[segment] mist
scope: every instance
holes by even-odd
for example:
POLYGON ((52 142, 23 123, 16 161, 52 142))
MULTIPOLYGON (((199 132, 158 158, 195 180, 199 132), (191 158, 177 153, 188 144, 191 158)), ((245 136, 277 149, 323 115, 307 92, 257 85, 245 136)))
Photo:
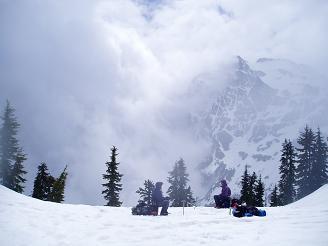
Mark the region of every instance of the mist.
MULTIPOLYGON (((0 103, 3 109, 7 98, 16 109, 16 114, 21 126, 19 133, 20 142, 28 156, 25 166, 28 173, 26 194, 30 194, 38 166, 42 160, 47 163, 52 174, 57 176, 67 163, 69 175, 65 196, 65 203, 104 204, 101 184, 106 162, 109 158, 111 145, 115 145, 119 151, 120 172, 124 174, 121 198, 125 206, 137 201, 135 192, 145 179, 166 181, 167 174, 180 157, 185 159, 193 188, 197 195, 201 192, 199 177, 195 169, 202 160, 209 147, 207 143, 193 133, 189 126, 188 113, 196 108, 200 109, 208 102, 188 99, 190 86, 199 75, 211 72, 217 75, 210 85, 214 92, 224 85, 226 67, 230 65, 237 54, 253 62, 262 57, 285 58, 306 65, 326 76, 328 34, 326 29, 328 6, 327 1, 227 1, 204 0, 110 1, 36 1, 19 1, 1 0, 0 5, 0 103)), ((169 187, 164 183, 164 190, 169 187)))

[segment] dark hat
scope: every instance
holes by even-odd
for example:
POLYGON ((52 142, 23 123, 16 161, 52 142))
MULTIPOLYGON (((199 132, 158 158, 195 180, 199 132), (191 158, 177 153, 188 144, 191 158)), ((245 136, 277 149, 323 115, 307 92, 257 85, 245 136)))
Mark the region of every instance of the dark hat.
POLYGON ((157 188, 161 188, 163 184, 163 182, 156 182, 155 187, 157 188))
POLYGON ((220 183, 223 185, 227 185, 227 183, 225 179, 223 179, 223 181, 222 179, 220 183))

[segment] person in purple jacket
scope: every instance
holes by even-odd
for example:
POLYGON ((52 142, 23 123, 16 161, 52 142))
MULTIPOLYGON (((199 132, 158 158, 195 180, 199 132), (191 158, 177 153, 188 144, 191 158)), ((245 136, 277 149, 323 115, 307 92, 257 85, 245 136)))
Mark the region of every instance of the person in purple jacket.
POLYGON ((230 205, 230 201, 231 191, 227 184, 226 180, 221 180, 221 189, 222 187, 221 194, 219 195, 214 195, 215 205, 216 208, 228 208, 230 205))

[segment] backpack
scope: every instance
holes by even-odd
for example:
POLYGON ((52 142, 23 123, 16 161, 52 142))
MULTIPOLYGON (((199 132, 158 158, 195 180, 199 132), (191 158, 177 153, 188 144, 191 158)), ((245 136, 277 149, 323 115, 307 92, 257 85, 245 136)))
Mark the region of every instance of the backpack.
POLYGON ((150 215, 157 216, 158 214, 158 207, 153 205, 148 205, 143 201, 139 201, 139 203, 134 207, 132 207, 132 215, 150 215))
POLYGON ((248 217, 257 216, 262 217, 266 216, 266 212, 265 210, 261 210, 255 207, 251 206, 251 207, 242 206, 238 206, 234 209, 233 214, 233 216, 238 217, 248 217))

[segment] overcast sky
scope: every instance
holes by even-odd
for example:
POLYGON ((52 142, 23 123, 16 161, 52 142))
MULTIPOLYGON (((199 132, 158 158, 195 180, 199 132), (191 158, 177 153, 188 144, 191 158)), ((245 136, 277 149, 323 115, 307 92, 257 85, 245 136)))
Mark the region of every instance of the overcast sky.
POLYGON ((310 1, 200 0, 109 0, 105 1, 85 0, 36 0, 24 1, 0 0, 0 105, 4 106, 7 98, 17 110, 18 121, 22 124, 19 134, 21 144, 28 155, 26 167, 29 172, 26 193, 30 194, 37 168, 41 161, 46 161, 53 175, 58 175, 65 165, 69 165, 69 176, 65 202, 103 205, 101 178, 113 144, 119 148, 120 171, 124 174, 122 199, 127 204, 136 201, 134 192, 144 179, 164 180, 175 161, 183 156, 191 170, 202 158, 207 146, 199 143, 183 130, 183 124, 179 122, 180 116, 174 108, 182 106, 175 100, 185 93, 190 83, 197 75, 215 70, 231 61, 234 56, 239 55, 252 62, 261 57, 284 58, 308 65, 327 76, 328 57, 327 46, 328 1, 310 1))

